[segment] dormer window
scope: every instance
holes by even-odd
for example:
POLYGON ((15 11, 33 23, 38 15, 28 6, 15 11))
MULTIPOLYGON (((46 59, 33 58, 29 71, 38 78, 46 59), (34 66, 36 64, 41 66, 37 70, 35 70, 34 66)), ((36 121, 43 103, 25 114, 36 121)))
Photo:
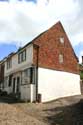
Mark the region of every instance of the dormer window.
POLYGON ((64 37, 60 37, 60 43, 63 44, 64 44, 64 37))

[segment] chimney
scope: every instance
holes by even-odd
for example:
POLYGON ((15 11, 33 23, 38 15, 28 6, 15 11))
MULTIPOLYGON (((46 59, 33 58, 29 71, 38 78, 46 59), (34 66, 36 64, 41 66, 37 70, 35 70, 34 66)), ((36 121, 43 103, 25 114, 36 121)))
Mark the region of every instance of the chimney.
POLYGON ((82 57, 82 65, 83 63, 83 55, 82 57))

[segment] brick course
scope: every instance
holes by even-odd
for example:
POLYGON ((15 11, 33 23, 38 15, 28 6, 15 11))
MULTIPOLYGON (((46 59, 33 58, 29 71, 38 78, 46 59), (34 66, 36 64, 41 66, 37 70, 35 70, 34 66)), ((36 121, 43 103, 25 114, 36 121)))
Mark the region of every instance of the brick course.
POLYGON ((37 56, 38 58, 38 66, 41 67, 51 69, 63 71, 74 73, 79 73, 78 62, 78 60, 76 56, 69 40, 65 32, 61 23, 59 22, 56 24, 48 30, 39 36, 35 39, 34 38, 33 43, 39 46, 39 52, 37 52, 38 50, 38 48, 34 47, 33 54, 33 64, 36 65, 37 63, 37 56), (64 56, 64 61, 61 65, 59 62, 59 54, 63 54, 64 56), (64 37, 64 44, 60 43, 60 37, 64 37))

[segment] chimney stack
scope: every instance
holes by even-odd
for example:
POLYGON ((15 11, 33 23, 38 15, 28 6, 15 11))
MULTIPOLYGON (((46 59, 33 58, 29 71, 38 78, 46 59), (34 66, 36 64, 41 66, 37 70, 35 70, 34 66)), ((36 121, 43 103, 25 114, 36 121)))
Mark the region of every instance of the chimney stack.
POLYGON ((82 57, 82 65, 83 63, 83 55, 82 57))

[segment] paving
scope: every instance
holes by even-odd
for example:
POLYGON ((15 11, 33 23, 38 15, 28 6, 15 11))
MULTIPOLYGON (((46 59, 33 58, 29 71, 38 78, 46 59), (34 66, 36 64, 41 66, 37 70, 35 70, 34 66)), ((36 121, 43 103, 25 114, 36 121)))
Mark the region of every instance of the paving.
POLYGON ((81 94, 80 96, 76 96, 64 98, 56 100, 55 101, 43 104, 41 103, 20 103, 10 98, 6 97, 1 97, 0 100, 0 125, 83 125, 83 97, 81 94))

